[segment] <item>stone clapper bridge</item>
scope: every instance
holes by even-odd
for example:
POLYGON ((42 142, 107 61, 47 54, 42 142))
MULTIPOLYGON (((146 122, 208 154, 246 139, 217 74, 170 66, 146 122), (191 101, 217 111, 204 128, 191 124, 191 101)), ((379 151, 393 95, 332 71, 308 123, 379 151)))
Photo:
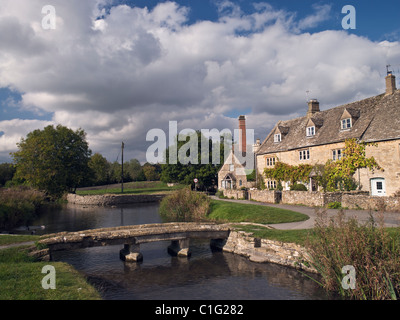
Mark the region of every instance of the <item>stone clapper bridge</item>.
POLYGON ((124 244, 124 248, 120 250, 120 258, 125 261, 132 262, 137 262, 142 260, 143 256, 140 250, 140 244, 145 243, 159 241, 171 241, 171 245, 168 248, 168 252, 173 255, 190 257, 190 250, 189 245, 190 239, 211 239, 210 246, 220 248, 222 243, 229 237, 230 229, 228 225, 211 223, 180 222, 182 223, 164 223, 124 226, 108 228, 93 229, 75 232, 63 232, 42 236, 38 243, 47 246, 46 252, 50 261, 52 252, 60 250, 71 250, 75 249, 99 246, 124 244))

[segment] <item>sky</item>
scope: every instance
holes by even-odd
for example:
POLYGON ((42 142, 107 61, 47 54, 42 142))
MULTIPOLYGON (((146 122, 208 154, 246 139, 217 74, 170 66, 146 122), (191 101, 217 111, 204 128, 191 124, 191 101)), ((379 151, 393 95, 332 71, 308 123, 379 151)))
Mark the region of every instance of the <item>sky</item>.
POLYGON ((179 129, 237 129, 239 115, 245 115, 247 128, 254 130, 254 138, 264 140, 277 121, 306 115, 308 98, 318 99, 322 110, 379 94, 384 92, 387 67, 400 78, 400 1, 374 1, 350 0, 346 1, 276 0, 267 1, 221 0, 190 0, 168 1, 140 0, 1 0, 0 11, 0 162, 11 162, 10 152, 17 151, 17 143, 31 131, 58 124, 74 129, 84 128, 92 153, 99 152, 110 161, 118 160, 122 140, 125 144, 124 158, 146 162, 146 151, 154 142, 145 140, 150 129, 161 129, 168 135, 170 121, 176 121, 179 129), (355 12, 341 10, 350 4, 355 12), (354 28, 346 28, 352 21, 354 28))

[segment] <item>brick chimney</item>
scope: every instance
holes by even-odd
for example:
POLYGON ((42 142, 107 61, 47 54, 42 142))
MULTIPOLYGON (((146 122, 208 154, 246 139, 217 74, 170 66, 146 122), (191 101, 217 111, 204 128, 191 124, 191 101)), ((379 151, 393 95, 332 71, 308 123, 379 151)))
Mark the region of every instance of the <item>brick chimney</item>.
POLYGON ((309 99, 308 106, 307 117, 310 117, 315 113, 320 111, 319 107, 319 103, 317 99, 311 99, 310 101, 309 99))
POLYGON ((246 131, 245 116, 242 115, 238 117, 239 123, 239 130, 241 130, 240 134, 239 147, 239 151, 243 153, 246 153, 246 131))
POLYGON ((396 79, 394 75, 389 71, 387 76, 385 77, 386 83, 386 94, 384 95, 390 95, 395 94, 393 93, 397 90, 396 87, 396 79))

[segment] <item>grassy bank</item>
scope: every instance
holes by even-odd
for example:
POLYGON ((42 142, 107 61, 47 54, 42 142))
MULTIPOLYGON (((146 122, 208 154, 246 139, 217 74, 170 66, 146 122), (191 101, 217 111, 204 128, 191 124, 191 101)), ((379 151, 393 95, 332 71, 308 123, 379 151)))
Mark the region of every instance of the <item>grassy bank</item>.
MULTIPOLYGON (((26 247, 14 247, 0 250, 0 281, 1 285, 0 294, 0 300, 96 300, 101 299, 100 295, 86 280, 82 275, 71 266, 65 263, 59 262, 35 262, 33 258, 28 255, 26 247), (56 289, 43 289, 42 284, 42 280, 47 274, 42 272, 42 268, 47 265, 54 266, 55 270, 56 285, 56 289)), ((27 241, 26 236, 22 241, 27 241)))
POLYGON ((208 218, 216 221, 237 222, 251 222, 263 224, 272 224, 292 222, 303 221, 307 220, 309 218, 307 215, 284 209, 253 204, 246 204, 230 202, 218 200, 211 200, 210 211, 208 218))
MULTIPOLYGON (((143 182, 132 182, 124 183, 124 190, 123 194, 145 194, 164 193, 168 193, 177 190, 182 189, 185 185, 177 185, 170 187, 165 183, 158 181, 145 181, 143 182)), ((76 191, 76 194, 81 195, 92 195, 115 194, 122 194, 120 184, 113 184, 113 185, 84 188, 81 188, 76 191)))

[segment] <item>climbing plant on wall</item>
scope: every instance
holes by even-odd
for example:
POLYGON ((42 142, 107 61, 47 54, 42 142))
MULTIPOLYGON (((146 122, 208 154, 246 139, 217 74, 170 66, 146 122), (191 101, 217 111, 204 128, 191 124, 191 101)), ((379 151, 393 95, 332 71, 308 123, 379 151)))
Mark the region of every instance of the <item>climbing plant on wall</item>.
POLYGON ((284 181, 289 181, 292 185, 298 182, 308 182, 309 176, 313 166, 306 164, 301 164, 297 166, 288 165, 288 164, 278 161, 273 168, 265 168, 264 173, 265 177, 277 181, 278 183, 284 181))

